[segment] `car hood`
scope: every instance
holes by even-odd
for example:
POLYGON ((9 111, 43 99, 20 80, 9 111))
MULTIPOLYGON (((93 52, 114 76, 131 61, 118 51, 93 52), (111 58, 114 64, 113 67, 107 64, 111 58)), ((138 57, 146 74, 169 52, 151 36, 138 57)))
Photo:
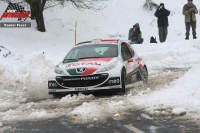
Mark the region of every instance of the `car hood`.
POLYGON ((105 58, 92 58, 82 59, 74 61, 66 60, 68 61, 63 62, 59 65, 60 67, 61 68, 70 75, 87 75, 94 74, 98 69, 103 67, 107 65, 112 62, 116 61, 117 59, 117 57, 109 57, 105 58))

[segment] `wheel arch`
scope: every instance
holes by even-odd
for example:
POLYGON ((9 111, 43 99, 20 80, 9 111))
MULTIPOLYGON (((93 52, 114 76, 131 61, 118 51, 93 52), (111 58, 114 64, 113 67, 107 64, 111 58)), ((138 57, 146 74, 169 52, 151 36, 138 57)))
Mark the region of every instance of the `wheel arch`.
POLYGON ((121 74, 123 70, 124 70, 126 74, 126 69, 124 65, 121 70, 121 74))

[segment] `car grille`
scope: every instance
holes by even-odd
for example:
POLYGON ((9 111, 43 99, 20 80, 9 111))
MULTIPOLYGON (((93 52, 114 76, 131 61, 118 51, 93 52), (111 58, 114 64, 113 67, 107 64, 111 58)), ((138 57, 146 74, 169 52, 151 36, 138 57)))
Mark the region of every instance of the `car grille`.
POLYGON ((79 76, 58 76, 57 75, 56 80, 61 86, 68 87, 85 87, 94 86, 98 85, 102 83, 108 78, 108 74, 95 74, 95 75, 79 76))

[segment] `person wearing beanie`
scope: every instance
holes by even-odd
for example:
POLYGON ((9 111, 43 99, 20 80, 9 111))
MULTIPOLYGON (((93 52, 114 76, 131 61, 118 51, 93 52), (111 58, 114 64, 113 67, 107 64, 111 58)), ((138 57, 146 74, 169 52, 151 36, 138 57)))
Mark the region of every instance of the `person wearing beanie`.
POLYGON ((132 26, 134 27, 129 30, 128 40, 132 41, 131 42, 131 44, 142 44, 144 40, 142 37, 142 32, 140 31, 140 27, 139 23, 136 23, 136 24, 132 26))
POLYGON ((185 18, 186 34, 186 38, 184 39, 189 40, 190 31, 190 27, 192 27, 193 40, 194 39, 198 38, 196 36, 197 32, 196 34, 196 18, 195 14, 199 14, 198 13, 197 7, 193 4, 193 0, 188 0, 188 3, 183 6, 183 10, 182 12, 184 16, 185 14, 185 18))
POLYGON ((164 3, 160 3, 160 7, 159 5, 155 13, 154 14, 158 19, 157 18, 158 29, 159 39, 161 43, 166 41, 167 36, 168 32, 168 25, 169 27, 168 20, 168 16, 170 15, 170 11, 166 9, 165 8, 164 3))

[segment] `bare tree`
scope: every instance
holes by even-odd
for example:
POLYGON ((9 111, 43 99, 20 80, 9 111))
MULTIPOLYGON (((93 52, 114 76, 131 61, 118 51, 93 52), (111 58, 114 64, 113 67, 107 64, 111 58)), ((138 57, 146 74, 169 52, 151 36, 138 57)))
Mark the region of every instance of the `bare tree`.
POLYGON ((80 10, 83 9, 87 9, 96 11, 101 9, 105 7, 96 5, 98 2, 97 0, 24 0, 30 5, 31 11, 31 19, 36 19, 37 27, 38 30, 42 32, 44 32, 46 31, 43 16, 43 10, 49 8, 59 5, 65 6, 69 4, 71 4, 76 8, 80 10))
POLYGON ((44 32, 46 31, 43 17, 43 12, 46 2, 46 0, 25 0, 25 2, 26 2, 30 5, 31 11, 31 19, 36 19, 37 27, 38 31, 44 32))
POLYGON ((159 6, 155 3, 151 1, 153 0, 146 0, 146 1, 143 7, 147 9, 152 10, 153 8, 157 8, 159 6))
POLYGON ((104 6, 100 5, 99 6, 97 5, 98 1, 99 0, 56 0, 58 1, 64 6, 70 4, 71 4, 75 7, 74 8, 80 9, 78 10, 86 9, 93 10, 95 11, 100 10, 104 8, 104 6))
POLYGON ((95 11, 103 9, 105 6, 101 4, 98 4, 100 5, 97 4, 101 2, 102 4, 102 0, 47 0, 47 2, 44 9, 50 8, 55 6, 60 5, 64 7, 69 5, 73 5, 73 7, 80 10, 85 9, 87 9, 95 11))

